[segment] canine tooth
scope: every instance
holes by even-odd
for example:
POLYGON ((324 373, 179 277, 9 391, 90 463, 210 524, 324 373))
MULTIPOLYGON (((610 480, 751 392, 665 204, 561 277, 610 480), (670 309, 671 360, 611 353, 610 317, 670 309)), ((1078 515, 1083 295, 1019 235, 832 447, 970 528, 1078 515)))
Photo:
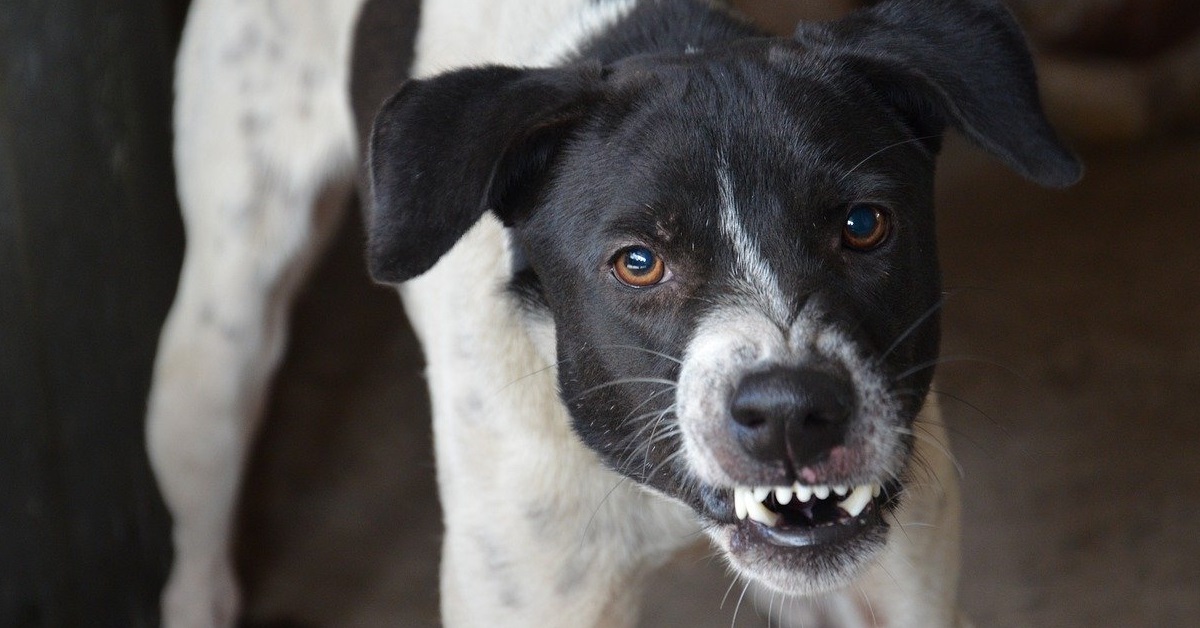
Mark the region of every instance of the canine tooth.
POLYGON ((734 491, 735 513, 739 520, 744 520, 747 515, 746 500, 745 489, 739 488, 735 488, 734 491))
POLYGON ((872 497, 877 499, 881 494, 881 485, 877 484, 873 484, 871 487, 872 497))
POLYGON ((801 502, 806 502, 812 499, 813 493, 812 488, 806 485, 802 485, 798 481, 793 487, 797 499, 801 502))
POLYGON ((849 489, 846 485, 834 485, 832 488, 833 492, 840 496, 844 497, 847 493, 849 489))
POLYGON ((813 487, 813 494, 819 499, 825 499, 829 497, 830 492, 830 488, 825 485, 819 485, 813 487))
POLYGON ((839 501, 838 506, 844 510, 852 517, 857 517, 871 500, 871 493, 872 487, 869 485, 858 485, 845 500, 839 501))
POLYGON ((784 505, 788 504, 791 500, 793 496, 793 490, 789 487, 778 487, 774 489, 775 499, 779 504, 784 505))
POLYGON ((771 511, 759 501, 749 500, 746 504, 749 518, 753 520, 768 526, 773 527, 779 519, 779 515, 771 511))
POLYGON ((762 502, 769 496, 772 491, 772 489, 768 487, 755 487, 753 490, 753 500, 758 502, 762 502))

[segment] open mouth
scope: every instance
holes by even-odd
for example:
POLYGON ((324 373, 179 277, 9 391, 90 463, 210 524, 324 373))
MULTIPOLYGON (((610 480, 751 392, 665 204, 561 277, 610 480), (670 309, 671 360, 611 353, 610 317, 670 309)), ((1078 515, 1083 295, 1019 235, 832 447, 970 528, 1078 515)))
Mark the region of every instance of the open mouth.
POLYGON ((805 547, 846 541, 864 530, 882 522, 877 502, 884 491, 879 484, 845 485, 807 485, 796 483, 791 486, 771 487, 738 487, 733 490, 735 512, 741 526, 748 526, 772 544, 791 547, 805 547))

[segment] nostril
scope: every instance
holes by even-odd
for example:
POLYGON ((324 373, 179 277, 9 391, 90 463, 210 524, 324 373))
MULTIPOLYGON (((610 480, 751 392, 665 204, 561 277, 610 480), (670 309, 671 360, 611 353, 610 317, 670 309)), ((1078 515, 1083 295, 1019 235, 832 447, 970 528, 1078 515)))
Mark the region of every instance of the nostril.
POLYGON ((766 392, 754 386, 746 386, 744 381, 736 392, 731 407, 731 414, 733 419, 737 424, 749 428, 754 428, 764 426, 772 413, 771 400, 767 398, 766 392))

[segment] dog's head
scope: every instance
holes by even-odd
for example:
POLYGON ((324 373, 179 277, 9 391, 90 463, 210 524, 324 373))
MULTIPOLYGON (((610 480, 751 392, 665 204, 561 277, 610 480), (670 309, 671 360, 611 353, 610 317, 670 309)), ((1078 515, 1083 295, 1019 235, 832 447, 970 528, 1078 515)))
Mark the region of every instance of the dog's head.
POLYGON ((369 259, 376 279, 397 283, 427 271, 487 211, 508 226, 515 256, 511 288, 530 317, 553 325, 560 392, 580 438, 617 471, 690 505, 711 527, 713 536, 741 571, 785 592, 807 592, 839 584, 861 569, 885 542, 889 530, 881 514, 896 506, 913 446, 913 426, 929 387, 938 346, 939 283, 932 202, 935 157, 949 125, 1022 174, 1045 185, 1060 186, 1076 181, 1081 171, 1042 116, 1030 57, 1012 16, 994 2, 929 0, 885 3, 833 23, 801 26, 791 39, 753 38, 705 49, 550 69, 474 68, 409 83, 385 104, 375 123, 370 160, 374 202, 369 259))

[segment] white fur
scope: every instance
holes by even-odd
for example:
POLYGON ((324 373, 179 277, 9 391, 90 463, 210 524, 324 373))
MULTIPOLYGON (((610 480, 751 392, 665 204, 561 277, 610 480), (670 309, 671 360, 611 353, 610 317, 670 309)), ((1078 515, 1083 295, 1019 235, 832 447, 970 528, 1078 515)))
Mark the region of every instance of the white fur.
POLYGON ((718 182, 720 227, 722 232, 731 243, 735 254, 740 277, 744 285, 745 295, 754 297, 772 320, 782 322, 788 320, 790 307, 769 265, 762 256, 756 244, 741 224, 734 191, 733 177, 727 164, 723 158, 716 177, 718 182))

